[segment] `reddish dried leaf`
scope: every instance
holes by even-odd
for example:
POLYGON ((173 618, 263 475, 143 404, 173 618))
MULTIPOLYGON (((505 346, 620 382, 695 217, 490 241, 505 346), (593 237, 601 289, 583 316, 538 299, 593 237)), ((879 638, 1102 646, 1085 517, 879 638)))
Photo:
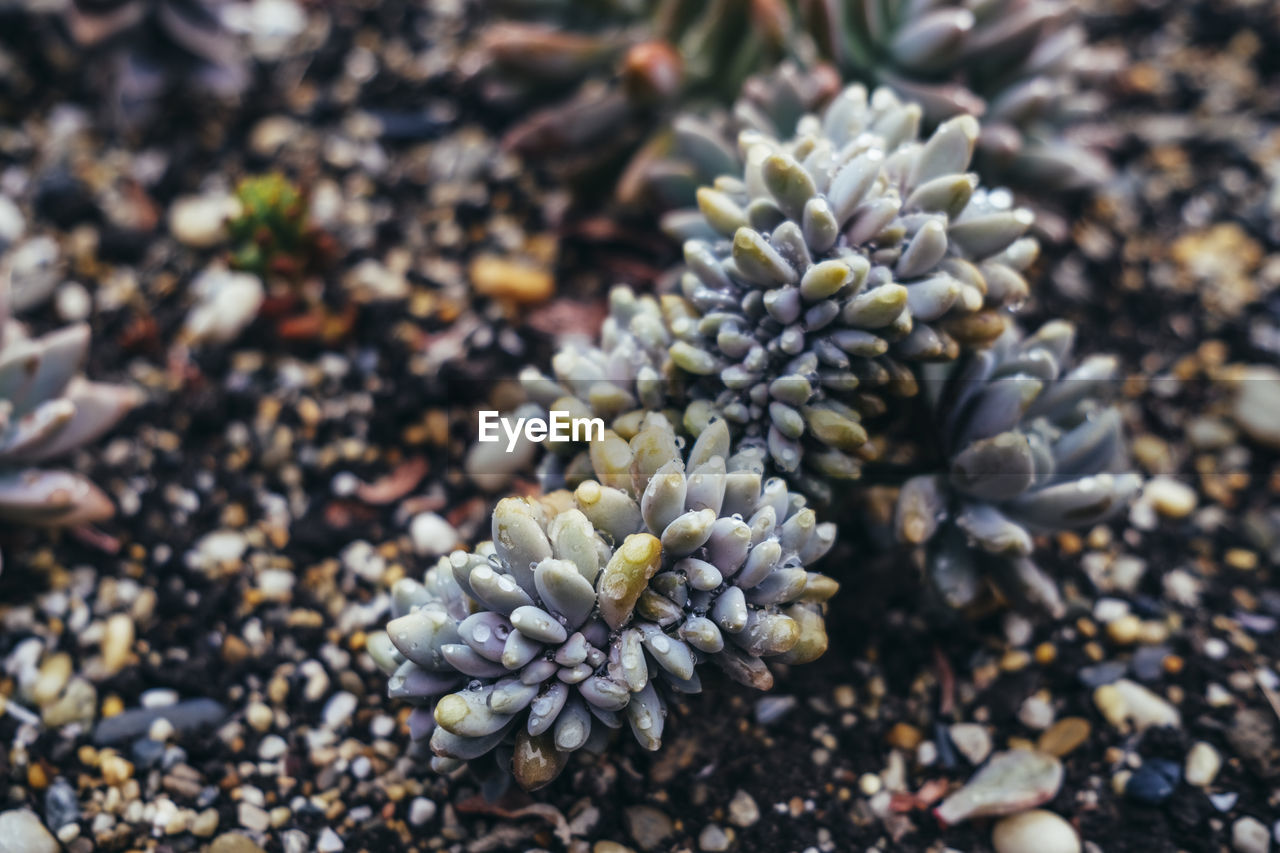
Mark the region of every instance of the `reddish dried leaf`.
POLYGON ((361 483, 357 488, 355 493, 358 498, 368 504, 383 505, 391 503, 403 497, 418 485, 429 471, 429 465, 426 459, 421 457, 414 457, 403 462, 388 474, 371 483, 361 483))

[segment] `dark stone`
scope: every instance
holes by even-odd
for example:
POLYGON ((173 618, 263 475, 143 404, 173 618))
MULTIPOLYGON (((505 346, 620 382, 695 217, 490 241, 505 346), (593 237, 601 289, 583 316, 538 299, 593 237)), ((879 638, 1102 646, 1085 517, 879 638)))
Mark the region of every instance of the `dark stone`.
POLYGON ((144 708, 132 709, 101 721, 94 730, 93 743, 97 746, 113 746, 142 737, 156 720, 163 718, 169 721, 179 734, 217 725, 226 719, 227 712, 224 706, 211 699, 201 698, 186 701, 162 708, 144 708))
POLYGON ((1098 664, 1081 668, 1078 673, 1078 677, 1082 684, 1091 689, 1114 682, 1124 676, 1127 670, 1127 665, 1120 661, 1107 661, 1098 664))
POLYGON ((136 229, 124 228, 109 225, 102 228, 99 236, 98 255, 100 259, 107 262, 125 264, 136 264, 143 260, 150 245, 155 238, 152 233, 136 229))
POLYGON ((1162 644, 1155 646, 1143 646, 1135 652, 1132 661, 1134 673, 1139 680, 1150 682, 1159 680, 1164 676, 1163 661, 1170 653, 1170 649, 1162 644))
POLYGON ((64 170, 56 170, 48 173, 41 179, 35 193, 34 208, 37 216, 47 220, 61 228, 68 229, 87 221, 99 221, 100 213, 88 186, 64 170))
POLYGON ((958 755, 949 733, 949 725, 939 720, 934 726, 934 740, 938 750, 938 758, 941 766, 948 770, 956 768, 959 764, 958 755))
POLYGON ((68 824, 78 821, 80 815, 77 796, 75 789, 64 777, 57 777, 45 794, 45 823, 55 831, 68 824))
POLYGON ((1131 776, 1125 788, 1125 794, 1133 799, 1150 804, 1159 804, 1172 795, 1181 780, 1181 767, 1175 762, 1164 759, 1148 759, 1131 776))
POLYGON ((144 769, 152 769, 158 766, 163 758, 165 747, 163 743, 144 736, 134 741, 130 750, 132 758, 135 764, 144 769))
POLYGON ((380 125, 380 138, 389 142, 413 142, 436 137, 453 124, 453 117, 443 110, 422 109, 411 111, 372 110, 371 114, 376 118, 380 125))

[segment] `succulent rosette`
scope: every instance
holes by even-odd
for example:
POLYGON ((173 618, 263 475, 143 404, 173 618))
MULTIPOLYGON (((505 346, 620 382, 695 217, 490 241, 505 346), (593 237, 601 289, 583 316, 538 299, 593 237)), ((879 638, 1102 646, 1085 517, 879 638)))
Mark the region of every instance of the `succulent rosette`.
POLYGON ((390 678, 390 696, 415 704, 409 723, 414 740, 430 743, 435 770, 446 772, 467 763, 491 780, 513 777, 528 790, 547 784, 560 773, 573 751, 602 749, 612 729, 628 728, 645 749, 659 749, 673 696, 701 691, 700 665, 709 661, 741 683, 764 690, 774 683, 767 660, 801 663, 814 659, 827 648, 821 604, 836 591, 836 583, 808 568, 829 549, 836 533, 779 480, 764 478, 762 459, 754 452, 732 453, 725 423, 710 424, 686 454, 666 417, 651 413, 629 442, 611 431, 589 448, 596 478, 539 499, 506 498, 493 513, 492 541, 440 560, 420 582, 405 579, 395 586, 392 622, 370 641, 369 651, 390 678))
POLYGON ((1014 328, 939 385, 932 425, 946 461, 944 472, 913 477, 901 488, 894 527, 899 540, 918 549, 929 579, 947 605, 965 607, 979 601, 989 580, 1008 597, 1041 606, 1060 616, 1063 608, 1056 584, 1033 562, 1034 535, 1098 524, 1126 506, 1141 488, 1141 477, 1129 470, 1120 411, 1102 401, 1115 380, 1117 364, 1112 356, 1093 355, 1071 367, 1074 329, 1069 323, 1054 320, 1025 338, 1014 328))
POLYGON ((874 454, 861 418, 884 411, 883 393, 910 395, 916 391, 911 362, 954 360, 962 351, 988 345, 1006 329, 1007 309, 1020 305, 1029 291, 1023 273, 1038 255, 1037 243, 1024 235, 1034 218, 1029 210, 1015 207, 1007 191, 984 189, 968 167, 980 131, 977 121, 968 115, 948 120, 922 142, 917 137, 922 111, 883 88, 872 94, 857 84, 841 92, 821 115, 806 115, 788 142, 749 130, 738 137, 745 165, 740 177, 724 176, 698 192, 699 212, 667 217, 670 230, 686 238, 680 287, 694 315, 671 320, 671 360, 693 379, 686 425, 693 435, 711 414, 723 416, 745 436, 765 442, 773 465, 816 497, 827 479, 857 477, 863 458, 874 454))
POLYGON ((89 325, 77 324, 33 338, 9 312, 9 274, 0 272, 0 520, 16 525, 48 527, 70 526, 104 520, 115 512, 110 498, 87 478, 74 472, 42 467, 47 463, 99 438, 142 400, 140 393, 131 387, 90 381, 79 374, 91 341, 89 325))

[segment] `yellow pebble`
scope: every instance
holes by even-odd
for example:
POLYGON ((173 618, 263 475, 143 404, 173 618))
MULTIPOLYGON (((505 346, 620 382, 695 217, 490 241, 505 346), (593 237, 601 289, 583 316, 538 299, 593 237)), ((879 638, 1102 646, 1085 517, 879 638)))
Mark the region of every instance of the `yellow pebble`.
POLYGON ((49 781, 42 765, 37 763, 31 765, 28 769, 28 785, 33 789, 38 790, 42 790, 47 787, 49 781))
POLYGON ((473 287, 478 294, 525 304, 535 304, 549 299, 554 294, 554 279, 551 273, 530 263, 507 259, 490 254, 482 254, 474 259, 470 266, 470 276, 473 287))
POLYGON ((1000 662, 1000 668, 1006 672, 1016 672, 1022 670, 1029 664, 1031 659, 1029 654, 1025 651, 1020 649, 1012 649, 1004 654, 1000 662))
POLYGON ((921 732, 915 727, 902 721, 894 725, 886 737, 887 742, 891 745, 906 750, 915 750, 923 739, 921 732))
POLYGON ((1045 642, 1038 645, 1034 652, 1034 656, 1037 663, 1041 665, 1047 665, 1051 663, 1056 659, 1057 653, 1056 647, 1052 643, 1045 642))
POLYGON ((1108 623, 1106 627, 1108 637, 1114 642, 1121 645, 1129 645, 1135 642, 1138 638, 1141 627, 1141 620, 1135 614, 1127 614, 1108 623))
POLYGON ((103 700, 101 712, 103 718, 116 716, 124 711, 124 704, 121 698, 115 694, 111 694, 103 700))
POLYGON ((1255 552, 1244 549, 1236 548, 1232 548, 1227 551, 1224 557, 1226 563, 1233 568, 1244 571, 1250 571, 1256 569, 1258 565, 1258 556, 1255 552))

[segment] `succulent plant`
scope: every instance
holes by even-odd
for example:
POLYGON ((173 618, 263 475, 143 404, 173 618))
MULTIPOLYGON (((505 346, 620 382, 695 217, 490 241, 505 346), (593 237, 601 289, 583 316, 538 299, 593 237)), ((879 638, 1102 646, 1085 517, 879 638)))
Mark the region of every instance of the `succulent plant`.
MULTIPOLYGON (((488 26, 480 38, 482 91, 492 100, 545 105, 514 125, 508 144, 543 163, 558 162, 577 173, 621 153, 632 158, 618 189, 624 203, 644 198, 679 207, 692 201, 687 172, 700 170, 709 142, 685 151, 670 120, 694 104, 727 104, 753 75, 767 75, 785 60, 806 69, 809 109, 832 91, 835 77, 893 89, 902 99, 922 103, 927 128, 965 112, 984 119, 981 150, 988 174, 997 169, 1011 182, 1060 189, 1096 184, 1111 172, 1106 159, 1063 133, 1072 120, 1101 113, 1101 96, 1083 83, 1108 65, 1088 44, 1067 0, 711 0, 641 0, 594 4, 589 14, 572 3, 490 3, 505 18, 488 26)), ((709 135, 700 130, 703 139, 730 139, 749 122, 709 135)))
POLYGON ((251 272, 265 278, 269 275, 278 275, 288 279, 295 279, 325 262, 332 249, 330 238, 311 224, 309 217, 309 201, 306 193, 282 174, 274 172, 269 174, 244 178, 237 186, 235 194, 241 208, 239 214, 228 221, 228 229, 232 244, 231 263, 235 268, 251 272))
POLYGON ((1028 210, 1014 207, 1008 191, 982 189, 975 174, 966 172, 979 134, 979 122, 967 115, 947 120, 923 143, 916 139, 922 112, 883 88, 870 95, 857 84, 839 94, 822 114, 801 118, 795 137, 785 143, 753 130, 738 137, 746 165, 741 177, 724 176, 698 192, 699 212, 668 216, 669 230, 686 238, 681 289, 693 309, 692 316, 671 321, 670 359, 690 378, 691 403, 684 420, 692 435, 712 413, 722 415, 748 437, 766 442, 773 464, 813 497, 819 497, 826 480, 857 477, 861 459, 875 454, 860 419, 884 411, 883 391, 904 395, 916 393, 910 362, 953 360, 965 349, 987 346, 1005 330, 1007 310, 1023 302, 1029 288, 1022 275, 1039 253, 1035 240, 1024 236, 1034 217, 1028 210))
POLYGON ((1114 381, 1117 364, 1112 356, 1094 355, 1070 367, 1075 332, 1072 324, 1053 320, 1026 338, 1011 327, 990 350, 978 353, 944 382, 930 384, 934 399, 933 426, 945 459, 945 471, 912 477, 901 489, 894 522, 897 539, 916 548, 932 584, 949 605, 963 608, 979 600, 987 578, 1008 595, 1061 614, 1062 606, 1056 585, 1032 560, 1034 534, 1094 525, 1123 508, 1141 487, 1141 477, 1129 471, 1120 412, 1099 399, 1114 381))
POLYGON ((65 7, 69 32, 77 46, 87 51, 98 50, 108 53, 112 71, 103 78, 111 81, 113 105, 127 124, 146 118, 157 100, 167 92, 181 89, 188 94, 193 88, 221 98, 237 97, 249 83, 249 65, 237 39, 220 20, 222 0, 74 0, 65 7))
POLYGON ((672 383, 674 374, 668 350, 673 340, 669 328, 674 317, 687 315, 687 305, 677 297, 638 296, 627 286, 614 287, 609 293, 609 313, 603 324, 598 344, 571 340, 563 343, 552 359, 553 378, 530 366, 519 375, 532 399, 548 408, 566 411, 572 415, 602 417, 611 428, 630 436, 638 430, 646 411, 662 411, 678 403, 672 383))
POLYGON ((656 750, 661 744, 668 702, 675 694, 700 692, 699 665, 710 660, 736 681, 764 690, 773 685, 767 659, 798 663, 814 659, 827 648, 821 605, 837 588, 833 581, 808 569, 834 542, 834 525, 817 523, 815 513, 780 480, 763 478, 763 460, 751 451, 731 454, 729 429, 722 421, 709 425, 685 456, 672 426, 662 414, 650 413, 630 442, 611 431, 590 447, 596 478, 537 499, 506 498, 494 509, 492 542, 443 558, 420 582, 401 580, 393 591, 393 620, 369 644, 369 652, 390 678, 390 695, 417 705, 409 720, 414 740, 430 742, 435 770, 445 772, 467 763, 500 786, 511 775, 528 790, 547 784, 562 770, 572 751, 602 747, 610 731, 627 725, 642 747, 656 750))
POLYGON ((142 400, 138 391, 129 387, 89 381, 78 373, 91 341, 88 324, 77 324, 34 338, 8 313, 9 278, 0 274, 0 520, 17 525, 49 527, 78 525, 103 520, 113 515, 114 507, 105 493, 82 475, 69 471, 37 467, 97 439, 142 400))

